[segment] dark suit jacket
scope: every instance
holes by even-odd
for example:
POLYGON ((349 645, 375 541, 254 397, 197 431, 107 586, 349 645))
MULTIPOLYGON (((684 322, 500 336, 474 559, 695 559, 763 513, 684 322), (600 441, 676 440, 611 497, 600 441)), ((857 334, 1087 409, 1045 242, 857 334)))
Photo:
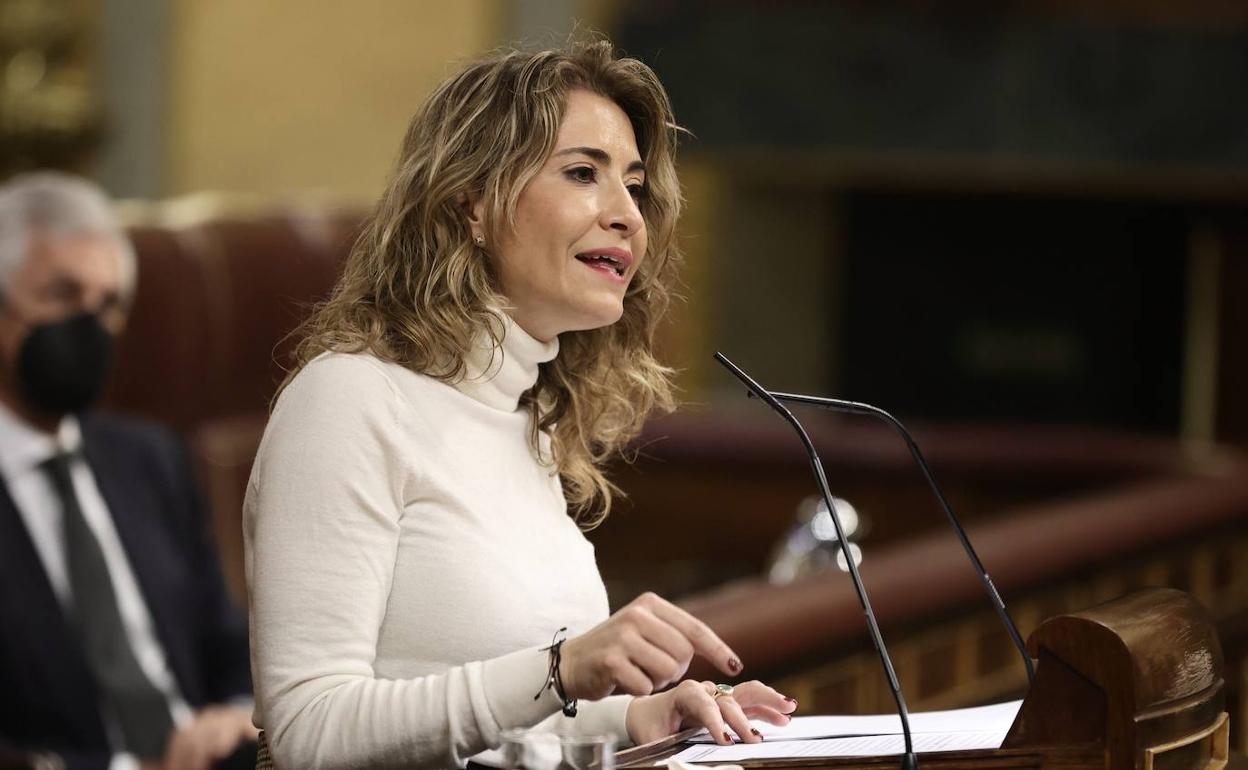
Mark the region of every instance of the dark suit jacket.
MULTIPOLYGON (((193 708, 251 693, 245 624, 226 594, 216 556, 208 540, 202 507, 182 445, 169 432, 137 421, 92 414, 82 419, 83 449, 115 524, 181 693, 193 708)), ((4 485, 0 482, 0 749, 53 751, 63 756, 72 769, 106 768, 111 755, 98 705, 98 692, 79 643, 59 603, 21 517, 4 485)))

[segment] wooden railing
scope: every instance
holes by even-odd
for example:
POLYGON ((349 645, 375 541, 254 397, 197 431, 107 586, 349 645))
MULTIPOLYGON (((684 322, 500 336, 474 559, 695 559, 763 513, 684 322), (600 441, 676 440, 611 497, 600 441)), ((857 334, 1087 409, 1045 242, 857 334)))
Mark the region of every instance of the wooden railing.
MULTIPOLYGON (((1226 650, 1230 711, 1244 729, 1244 672, 1248 641, 1248 472, 1223 478, 1159 480, 1069 502, 1032 507, 971 527, 971 537, 1024 635, 1034 630, 1043 618, 1076 610, 1149 585, 1182 588, 1206 606, 1217 624, 1226 650)), ((952 534, 935 532, 867 555, 861 570, 909 703, 917 709, 970 705, 1023 693, 1026 683, 1023 667, 952 534)), ((869 646, 858 601, 845 574, 830 572, 778 587, 759 580, 741 581, 687 598, 682 605, 709 623, 744 658, 747 676, 771 680, 813 713, 874 713, 890 711, 892 703, 874 652, 869 646)), ((692 676, 713 676, 709 670, 694 669, 692 676)))

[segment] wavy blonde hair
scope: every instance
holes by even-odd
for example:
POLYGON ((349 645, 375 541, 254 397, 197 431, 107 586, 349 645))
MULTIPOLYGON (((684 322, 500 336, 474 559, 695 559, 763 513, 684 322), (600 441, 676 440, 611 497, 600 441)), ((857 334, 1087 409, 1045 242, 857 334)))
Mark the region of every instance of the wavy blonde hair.
POLYGON ((415 115, 406 133, 397 169, 349 255, 337 287, 300 329, 295 362, 282 387, 309 361, 324 351, 366 352, 450 383, 464 375, 464 357, 476 336, 486 329, 497 347, 504 332, 498 310, 506 307, 491 260, 474 244, 463 201, 482 200, 491 243, 503 227, 511 227, 518 197, 554 148, 569 92, 582 88, 615 101, 630 120, 647 173, 640 208, 649 234, 646 254, 624 297, 622 319, 606 328, 562 333, 558 357, 542 366, 536 384, 520 402, 531 413, 531 445, 541 458, 540 435, 550 434, 551 457, 543 457, 560 475, 571 513, 582 528, 593 528, 607 516, 617 489, 602 472, 606 461, 621 451, 654 409, 673 410, 672 372, 653 356, 656 329, 671 301, 680 256, 674 232, 682 201, 673 158, 679 133, 667 95, 652 69, 635 59, 617 57, 609 41, 595 40, 537 53, 503 52, 476 62, 440 85, 415 115))

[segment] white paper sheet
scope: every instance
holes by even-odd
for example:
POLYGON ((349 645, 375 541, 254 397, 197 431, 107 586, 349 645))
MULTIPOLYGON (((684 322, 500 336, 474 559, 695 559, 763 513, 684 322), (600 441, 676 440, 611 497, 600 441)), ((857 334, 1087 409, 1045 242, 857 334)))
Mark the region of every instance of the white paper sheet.
MULTIPOLYGON (((904 750, 903 736, 891 734, 843 738, 800 740, 766 740, 760 743, 725 746, 702 744, 690 747, 671 758, 684 762, 710 763, 715 762, 737 762, 760 759, 772 759, 794 757, 827 757, 884 756, 901 754, 904 750)), ((918 753, 999 748, 1008 731, 1008 726, 1003 729, 976 731, 959 731, 944 733, 918 733, 913 735, 914 750, 918 753)))
MULTIPOLYGON (((801 740, 848 736, 901 734, 900 718, 896 714, 857 716, 816 716, 796 717, 786 726, 777 726, 755 720, 750 723, 763 735, 765 740, 801 740)), ((910 713, 910 722, 912 734, 933 733, 1007 731, 1012 724, 1021 705, 1021 700, 957 710, 910 713)), ((699 743, 713 743, 709 735, 704 733, 690 740, 699 743)))

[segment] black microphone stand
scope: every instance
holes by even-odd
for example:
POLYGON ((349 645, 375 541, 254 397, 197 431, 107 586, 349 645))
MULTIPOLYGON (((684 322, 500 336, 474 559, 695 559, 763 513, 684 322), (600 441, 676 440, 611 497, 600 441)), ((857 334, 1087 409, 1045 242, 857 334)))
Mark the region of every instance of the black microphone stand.
POLYGON ((1035 673, 1034 664, 1018 629, 963 527, 936 482, 933 474, 912 436, 902 423, 885 410, 869 404, 847 400, 776 392, 770 393, 777 401, 810 405, 837 412, 875 417, 890 425, 902 438, 935 497, 938 501, 969 559, 972 563, 993 606, 1023 660, 1030 683, 1034 683, 1035 673))
POLYGON ((837 534, 839 548, 844 557, 857 595, 863 610, 873 644, 879 657, 897 708, 903 731, 904 747, 901 764, 902 770, 918 770, 917 756, 914 750, 908 712, 901 689, 872 609, 866 590, 851 552, 831 494, 823 467, 812 441, 800 423, 781 402, 721 353, 715 352, 715 359, 748 387, 755 395, 766 403, 791 425, 801 440, 806 450, 823 499, 828 509, 837 534))

